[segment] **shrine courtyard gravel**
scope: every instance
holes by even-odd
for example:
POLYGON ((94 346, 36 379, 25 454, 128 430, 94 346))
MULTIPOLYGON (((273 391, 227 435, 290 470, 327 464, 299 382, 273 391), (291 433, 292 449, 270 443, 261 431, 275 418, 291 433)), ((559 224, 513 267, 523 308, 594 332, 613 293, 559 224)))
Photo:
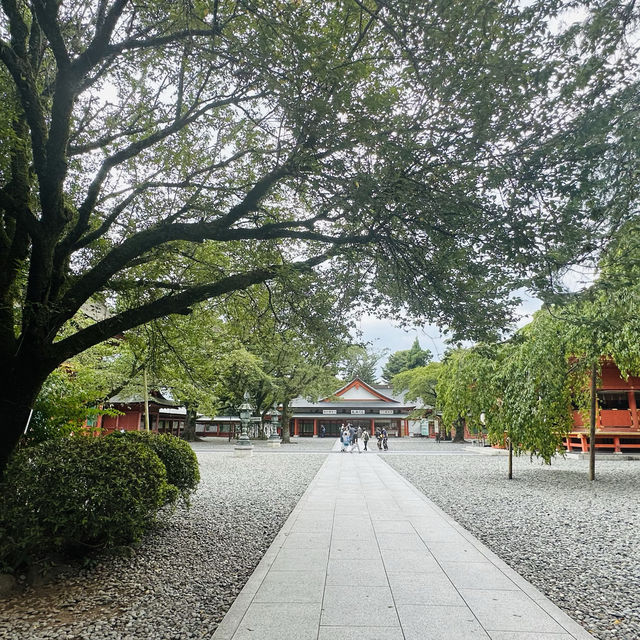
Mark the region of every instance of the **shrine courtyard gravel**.
MULTIPOLYGON (((252 458, 235 458, 232 446, 225 441, 195 444, 201 467, 202 482, 190 510, 177 509, 129 555, 105 556, 94 567, 73 570, 47 585, 29 587, 26 591, 0 600, 0 639, 135 640, 146 638, 173 640, 209 638, 327 455, 335 439, 304 440, 272 451, 260 443, 252 458)), ((557 459, 550 467, 526 458, 515 459, 513 481, 506 480, 507 458, 485 455, 469 447, 414 439, 391 440, 389 452, 380 455, 393 467, 600 640, 638 640, 640 636, 640 490, 640 461, 598 461, 596 483, 587 481, 587 460, 557 459)))
MULTIPOLYGON (((431 445, 424 455, 386 455, 385 460, 440 507, 597 638, 601 639, 640 640, 640 460, 596 460, 596 482, 588 481, 588 460, 557 458, 549 466, 527 456, 514 459, 514 479, 507 480, 507 456, 472 455, 472 448, 443 443, 431 445)), ((393 451, 404 451, 408 443, 404 440, 393 444, 393 451)))

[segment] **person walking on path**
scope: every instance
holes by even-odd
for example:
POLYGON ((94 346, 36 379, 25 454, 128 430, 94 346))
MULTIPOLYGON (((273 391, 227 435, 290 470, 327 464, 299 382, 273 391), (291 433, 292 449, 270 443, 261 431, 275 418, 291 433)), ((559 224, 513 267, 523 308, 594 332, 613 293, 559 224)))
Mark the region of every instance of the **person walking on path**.
POLYGON ((360 448, 359 441, 359 431, 361 435, 361 430, 359 427, 357 431, 354 429, 351 440, 351 452, 353 452, 354 445, 356 447, 357 447, 359 453, 361 453, 362 452, 360 448))
POLYGON ((380 431, 376 431, 377 445, 378 449, 381 450, 382 450, 382 435, 380 431))
POLYGON ((368 431, 365 430, 363 433, 364 451, 368 451, 367 447, 368 445, 369 438, 369 434, 368 431))
POLYGON ((382 438, 382 445, 384 450, 387 451, 388 449, 388 436, 387 431, 384 427, 381 434, 382 438))
POLYGON ((342 452, 346 451, 347 447, 349 444, 349 433, 345 428, 341 433, 340 439, 341 441, 341 452, 342 452))

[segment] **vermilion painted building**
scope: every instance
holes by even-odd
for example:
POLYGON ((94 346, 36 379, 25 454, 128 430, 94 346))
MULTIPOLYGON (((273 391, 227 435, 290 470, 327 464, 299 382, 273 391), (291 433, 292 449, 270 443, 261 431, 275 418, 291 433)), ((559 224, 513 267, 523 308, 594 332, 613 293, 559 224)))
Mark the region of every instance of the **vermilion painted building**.
MULTIPOLYGON (((107 406, 121 412, 121 415, 113 416, 101 415, 101 423, 97 425, 106 433, 118 430, 133 431, 145 429, 144 418, 145 407, 143 398, 138 396, 132 397, 115 396, 108 401, 107 406)), ((178 436, 184 426, 186 411, 156 392, 151 393, 148 400, 149 412, 149 422, 150 430, 157 433, 172 433, 178 436)))
POLYGON ((356 378, 330 396, 314 403, 300 397, 291 402, 292 416, 290 427, 291 435, 305 437, 319 436, 324 425, 326 436, 338 436, 342 425, 349 423, 373 433, 378 429, 386 428, 389 436, 408 436, 410 429, 410 422, 408 415, 417 405, 404 402, 402 397, 394 396, 390 387, 385 385, 370 385, 360 379, 356 378))
MULTIPOLYGON (((596 450, 610 451, 617 453, 628 451, 637 451, 640 447, 640 418, 638 409, 640 408, 640 377, 630 376, 626 381, 622 376, 617 366, 608 360, 602 363, 601 384, 597 391, 596 434, 596 450)), ((574 429, 565 440, 565 445, 568 451, 589 451, 589 418, 584 416, 580 411, 574 411, 574 429)))

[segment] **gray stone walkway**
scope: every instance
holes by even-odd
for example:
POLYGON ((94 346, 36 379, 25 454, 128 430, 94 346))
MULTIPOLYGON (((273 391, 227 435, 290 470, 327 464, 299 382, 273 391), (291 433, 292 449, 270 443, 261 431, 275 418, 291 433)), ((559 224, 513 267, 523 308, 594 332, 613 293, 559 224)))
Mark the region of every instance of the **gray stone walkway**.
POLYGON ((581 640, 593 637, 475 538, 446 515, 383 461, 384 453, 331 453, 216 631, 213 640, 581 640))

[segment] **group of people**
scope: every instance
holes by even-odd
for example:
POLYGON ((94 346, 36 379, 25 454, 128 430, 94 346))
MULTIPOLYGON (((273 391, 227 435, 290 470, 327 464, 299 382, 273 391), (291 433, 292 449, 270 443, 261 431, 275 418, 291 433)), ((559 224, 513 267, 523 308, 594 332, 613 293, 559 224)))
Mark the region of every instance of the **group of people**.
MULTIPOLYGON (((342 426, 340 438, 341 446, 341 452, 350 451, 352 454, 355 447, 358 451, 361 454, 363 450, 368 452, 368 444, 370 436, 367 430, 363 430, 359 425, 356 429, 350 422, 342 426), (363 441, 363 449, 360 448, 360 441, 363 441)), ((376 431, 377 445, 379 450, 388 450, 388 443, 387 430, 385 428, 376 431)))

